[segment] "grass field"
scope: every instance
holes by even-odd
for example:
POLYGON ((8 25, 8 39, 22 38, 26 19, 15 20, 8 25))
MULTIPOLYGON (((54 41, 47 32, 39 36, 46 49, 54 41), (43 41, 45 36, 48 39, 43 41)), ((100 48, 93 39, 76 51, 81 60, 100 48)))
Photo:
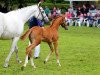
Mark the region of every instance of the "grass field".
MULTIPOLYGON (((53 54, 49 61, 45 64, 43 62, 45 58, 48 54, 49 52, 49 48, 47 44, 42 42, 41 45, 41 49, 40 58, 38 59, 34 59, 35 64, 37 68, 34 70, 30 65, 30 60, 27 66, 24 70, 25 71, 21 71, 21 67, 23 63, 22 64, 18 64, 15 59, 15 52, 12 56, 9 63, 10 66, 7 68, 3 68, 3 66, 5 59, 7 56, 9 52, 9 49, 11 45, 11 41, 9 40, 0 40, 0 75, 100 75, 100 29, 93 27, 69 27, 69 30, 67 31, 60 27, 59 30, 59 46, 58 46, 60 57, 60 61, 62 66, 61 67, 57 66, 56 61, 56 59, 55 54, 53 54)), ((25 49, 28 44, 28 39, 24 42, 23 43, 20 39, 18 43, 19 51, 19 56, 22 61, 24 61, 25 57, 25 49)), ((26 30, 28 28, 26 24, 25 29, 26 30)))

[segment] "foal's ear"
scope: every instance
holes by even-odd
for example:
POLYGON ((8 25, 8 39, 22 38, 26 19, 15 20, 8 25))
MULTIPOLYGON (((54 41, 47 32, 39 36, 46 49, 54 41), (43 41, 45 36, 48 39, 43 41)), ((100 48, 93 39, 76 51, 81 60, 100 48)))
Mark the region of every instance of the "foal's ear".
POLYGON ((65 17, 65 14, 62 14, 62 17, 65 17))

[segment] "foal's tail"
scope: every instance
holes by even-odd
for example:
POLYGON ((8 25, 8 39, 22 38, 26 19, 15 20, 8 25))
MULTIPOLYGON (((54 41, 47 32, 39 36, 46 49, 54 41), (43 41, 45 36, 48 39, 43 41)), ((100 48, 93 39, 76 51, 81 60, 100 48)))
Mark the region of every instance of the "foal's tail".
POLYGON ((26 38, 27 37, 28 37, 32 30, 33 29, 30 29, 26 31, 20 38, 23 42, 26 38))

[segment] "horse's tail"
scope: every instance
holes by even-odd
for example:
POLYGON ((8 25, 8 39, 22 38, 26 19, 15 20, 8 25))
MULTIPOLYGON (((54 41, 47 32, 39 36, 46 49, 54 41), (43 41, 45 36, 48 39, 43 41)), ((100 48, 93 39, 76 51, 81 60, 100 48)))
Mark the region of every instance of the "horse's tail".
POLYGON ((26 38, 27 37, 28 37, 32 30, 30 29, 26 31, 20 38, 23 42, 26 38))

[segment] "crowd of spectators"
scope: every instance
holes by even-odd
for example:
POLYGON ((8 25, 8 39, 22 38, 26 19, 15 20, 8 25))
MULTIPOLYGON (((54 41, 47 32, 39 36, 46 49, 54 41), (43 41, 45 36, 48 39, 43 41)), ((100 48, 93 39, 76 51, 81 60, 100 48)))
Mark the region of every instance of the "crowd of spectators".
MULTIPOLYGON (((70 7, 67 9, 66 10, 64 14, 66 15, 66 19, 67 25, 68 23, 71 27, 71 25, 76 26, 83 26, 84 25, 88 27, 97 26, 95 27, 100 27, 99 24, 100 26, 100 10, 96 9, 97 8, 93 5, 90 5, 90 7, 86 7, 86 5, 81 6, 83 7, 78 6, 80 7, 77 7, 74 11, 72 7, 70 7)), ((51 9, 50 9, 46 6, 44 9, 47 15, 51 20, 54 19, 57 15, 61 15, 62 13, 62 9, 55 7, 54 7, 51 9)))

